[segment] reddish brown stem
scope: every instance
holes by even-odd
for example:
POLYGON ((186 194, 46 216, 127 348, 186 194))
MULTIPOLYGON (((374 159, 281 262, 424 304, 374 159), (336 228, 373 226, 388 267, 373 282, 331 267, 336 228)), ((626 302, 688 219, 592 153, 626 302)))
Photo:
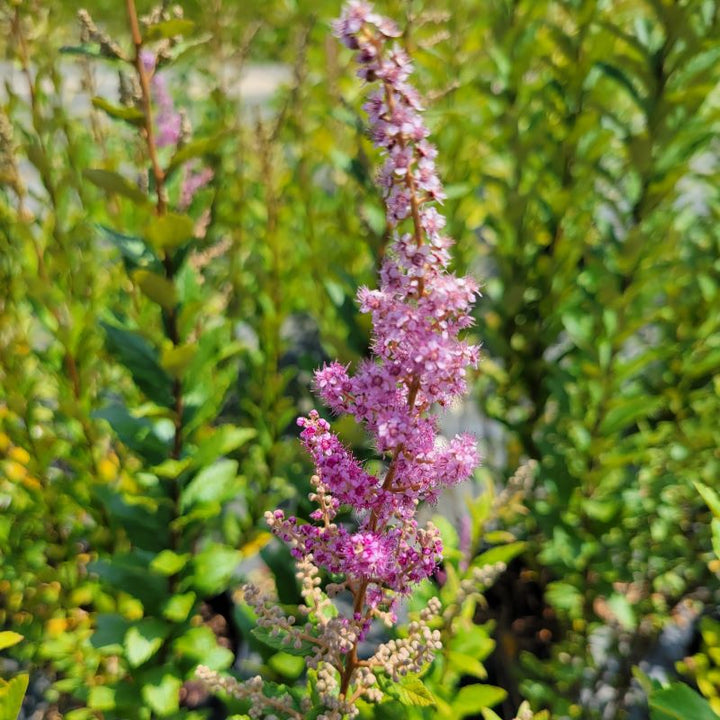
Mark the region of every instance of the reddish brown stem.
MULTIPOLYGON (((411 215, 413 223, 413 237, 418 248, 423 244, 423 230, 420 217, 420 204, 410 166, 404 179, 410 195, 411 215)), ((359 660, 357 653, 358 644, 356 640, 352 649, 345 657, 345 663, 341 671, 340 695, 343 699, 348 699, 348 692, 352 678, 357 668, 369 663, 359 660)), ((397 470, 398 460, 405 447, 401 444, 396 447, 382 486, 382 490, 390 490, 397 470)), ((366 593, 370 581, 364 580, 354 593, 354 606, 353 611, 355 616, 362 614, 365 605, 366 593)), ((414 409, 420 385, 420 378, 416 375, 412 379, 408 388, 408 412, 414 409)), ((388 83, 383 83, 388 109, 392 116, 394 106, 392 90, 388 83)), ((378 516, 376 511, 372 511, 369 521, 369 526, 372 531, 377 531, 378 516)), ((424 284, 421 277, 418 284, 418 298, 424 294, 424 284)), ((350 699, 355 700, 358 695, 353 695, 350 699)), ((378 51, 382 50, 378 40, 378 51)))
POLYGON ((143 130, 146 138, 151 167, 154 179, 157 198, 157 212, 160 216, 167 211, 167 202, 165 188, 165 174, 160 165, 157 152, 157 148, 154 133, 150 87, 148 76, 142 61, 142 53, 143 41, 140 29, 134 0, 126 0, 126 4, 132 38, 135 49, 133 61, 141 88, 141 100, 144 119, 143 130))

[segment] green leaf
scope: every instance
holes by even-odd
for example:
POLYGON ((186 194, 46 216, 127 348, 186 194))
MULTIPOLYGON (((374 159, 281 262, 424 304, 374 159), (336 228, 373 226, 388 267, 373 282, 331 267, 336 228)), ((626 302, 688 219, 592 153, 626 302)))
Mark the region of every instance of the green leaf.
POLYGON ((24 696, 28 686, 29 680, 29 675, 25 674, 21 674, 8 681, 0 679, 0 720, 16 720, 20 712, 24 696))
POLYGON ((237 427, 227 424, 216 428, 212 434, 200 443, 192 458, 194 464, 201 467, 213 463, 219 456, 228 454, 240 447, 257 435, 257 431, 252 428, 245 428, 237 427))
MULTIPOLYGON (((156 424, 146 418, 137 418, 131 415, 125 406, 118 404, 112 404, 92 413, 92 417, 106 420, 122 443, 150 464, 155 465, 167 458, 170 446, 169 441, 159 435, 157 431, 156 424)), ((109 488, 107 492, 112 492, 109 488)))
POLYGON ((135 546, 146 550, 159 551, 168 544, 169 536, 167 527, 170 517, 169 509, 165 507, 160 507, 144 498, 138 498, 130 495, 123 497, 108 486, 98 486, 95 490, 96 495, 102 503, 110 519, 114 529, 122 528, 135 546))
POLYGON ((177 291, 172 281, 160 275, 149 270, 141 269, 137 269, 132 274, 132 279, 149 299, 158 304, 165 310, 171 310, 177 305, 177 291))
POLYGON ((106 583, 110 586, 127 593, 138 599, 148 613, 157 613, 167 597, 167 579, 150 572, 148 565, 153 556, 140 550, 125 554, 115 554, 111 560, 99 560, 88 564, 88 570, 95 573, 106 583))
POLYGON ((289 679, 294 680, 300 677, 305 668, 305 662, 302 658, 287 652, 282 651, 273 655, 268 661, 268 665, 276 672, 289 679))
POLYGON ((569 311, 562 315, 562 323, 573 341, 580 347, 584 347, 589 343, 593 336, 593 318, 585 314, 578 308, 573 308, 573 310, 569 311))
POLYGON ((102 613, 97 615, 96 624, 96 629, 91 638, 91 644, 94 648, 103 650, 103 654, 108 654, 117 655, 121 653, 125 636, 132 623, 122 616, 115 614, 108 614, 102 613))
POLYGON ((169 633, 170 629, 167 623, 155 618, 146 618, 130 628, 127 632, 125 638, 126 657, 131 667, 138 667, 151 658, 159 649, 169 633))
POLYGON ((159 364, 157 352, 149 344, 146 340, 136 333, 125 328, 102 322, 106 335, 106 344, 109 352, 115 356, 131 373, 136 384, 146 395, 150 399, 159 405, 166 407, 172 406, 174 402, 171 390, 172 384, 171 379, 159 364))
POLYGON ((91 101, 93 106, 103 111, 112 118, 125 121, 135 126, 139 126, 143 125, 145 120, 143 112, 137 108, 130 106, 118 106, 111 103, 104 98, 96 96, 91 101))
POLYGON ((280 603, 290 604, 302 602, 295 571, 295 563, 288 547, 283 543, 265 544, 261 551, 261 557, 273 574, 280 603))
POLYGON ((140 189, 117 172, 101 169, 85 169, 83 172, 84 177, 96 186, 110 194, 119 194, 128 198, 138 204, 143 204, 147 202, 147 197, 140 189))
POLYGON ((622 627, 628 630, 634 629, 637 625, 637 619, 632 605, 626 597, 615 593, 608 600, 608 606, 622 627))
POLYGON ((187 618, 193 607, 196 599, 196 594, 192 592, 175 595, 168 600, 163 608, 162 613, 164 617, 173 622, 178 623, 184 622, 187 618))
POLYGON ((646 112, 645 103, 634 84, 630 79, 623 71, 611 64, 603 61, 597 61, 596 65, 604 74, 624 87, 639 109, 644 113, 646 112))
POLYGON ((501 562, 506 564, 519 555, 525 550, 527 543, 522 541, 518 541, 492 548, 484 552, 475 558, 472 564, 473 567, 480 567, 489 566, 501 562))
POLYGON ((97 716, 93 711, 87 708, 80 708, 71 710, 63 716, 63 720, 95 720, 97 716))
POLYGON ((491 653, 495 646, 495 642, 490 636, 488 630, 485 626, 471 624, 464 627, 462 631, 454 635, 450 641, 450 649, 454 651, 468 655, 472 655, 482 661, 491 653))
POLYGON ((640 420, 650 418, 659 408, 662 404, 662 399, 646 396, 630 398, 620 398, 610 403, 610 408, 600 425, 600 431, 605 435, 613 434, 624 429, 640 420))
POLYGON ((451 200, 466 196, 471 196, 475 189, 472 183, 455 183, 446 185, 444 189, 445 191, 446 199, 451 200))
POLYGON ((447 654, 447 660, 450 667, 458 671, 462 674, 483 679, 487 678, 487 672, 484 666, 477 657, 467 654, 455 651, 449 651, 447 654))
POLYGON ((483 720, 502 720, 499 715, 489 708, 484 708, 480 711, 483 717, 483 720))
POLYGON ((3 650, 9 647, 11 647, 17 644, 23 640, 24 636, 18 633, 11 631, 2 631, 0 634, 0 650, 3 650))
POLYGON ((78 55, 95 58, 110 59, 118 59, 110 57, 102 52, 101 47, 99 43, 86 43, 76 46, 62 46, 59 51, 61 54, 78 55))
POLYGON ((150 675, 150 681, 143 684, 141 691, 142 698, 153 711, 153 712, 162 717, 173 715, 179 711, 179 693, 183 681, 173 673, 165 672, 159 669, 150 675))
POLYGON ((172 38, 179 35, 185 35, 193 31, 195 24, 193 21, 182 18, 174 18, 172 19, 149 25, 146 30, 145 36, 145 40, 153 41, 172 38))
POLYGON ((238 462, 233 460, 222 459, 210 466, 201 470, 184 490, 181 496, 181 508, 184 510, 196 504, 223 502, 237 494, 240 488, 237 479, 238 462))
POLYGON ((179 655, 196 663, 201 663, 213 670, 220 671, 230 667, 234 659, 232 651, 218 645, 216 636, 208 626, 200 626, 189 629, 174 642, 173 649, 179 655))
POLYGON ((695 480, 694 484, 698 492, 699 492, 703 499, 710 509, 715 517, 720 518, 720 495, 714 490, 705 484, 695 480))
POLYGON ((582 615, 583 596, 579 590, 570 584, 558 581, 549 583, 546 590, 546 599, 552 605, 567 612, 572 617, 578 617, 582 615))
POLYGON ((96 226, 113 244, 121 253, 127 269, 130 271, 140 267, 146 267, 158 271, 162 271, 162 266, 158 259, 141 238, 123 234, 107 226, 101 224, 96 226))
POLYGON ((478 684, 474 684, 460 688, 458 693, 452 704, 454 716, 459 718, 478 713, 485 708, 494 706, 501 702, 507 697, 507 693, 504 689, 490 685, 478 684))
POLYGON ((230 584, 235 571, 242 559, 242 555, 239 551, 217 543, 210 543, 195 556, 193 566, 193 587, 198 590, 201 594, 210 595, 216 594, 228 588, 230 584))
POLYGON ((443 547, 449 550, 458 548, 459 544, 459 538, 457 530, 447 518, 438 515, 433 517, 432 522, 438 528, 443 543, 443 547))
POLYGON ((193 237, 194 223, 190 216, 173 213, 168 213, 160 216, 153 216, 145 229, 145 233, 148 240, 156 249, 166 251, 175 249, 193 237))
POLYGON ((395 699, 403 705, 408 706, 428 707, 436 705, 436 700, 433 695, 420 678, 416 675, 408 675, 400 678, 398 683, 382 675, 379 681, 379 685, 383 692, 389 697, 395 699))
POLYGON ((161 364, 162 368, 175 378, 181 378, 194 359, 198 349, 197 344, 193 343, 163 348, 161 356, 161 364))
POLYGON ((652 720, 669 718, 673 720, 718 720, 719 716, 714 712, 707 701, 685 684, 674 683, 667 687, 653 692, 649 698, 649 705, 651 709, 651 716, 652 720))
POLYGON ((169 549, 165 549, 154 558, 150 565, 151 569, 163 575, 171 576, 176 574, 186 565, 190 555, 187 553, 179 555, 169 549))
POLYGON ((103 686, 94 686, 90 688, 88 699, 88 706, 95 710, 106 711, 115 709, 116 705, 115 694, 114 688, 103 686))

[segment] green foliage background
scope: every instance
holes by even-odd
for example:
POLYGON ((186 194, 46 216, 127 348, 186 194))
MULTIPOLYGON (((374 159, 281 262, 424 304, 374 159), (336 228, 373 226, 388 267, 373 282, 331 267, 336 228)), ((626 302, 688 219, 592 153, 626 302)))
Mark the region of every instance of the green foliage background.
MULTIPOLYGON (((0 155, 0 497, 0 625, 26 638, 7 652, 32 673, 54 681, 46 701, 69 718, 207 717, 184 702, 198 661, 226 670, 238 649, 252 647, 256 670, 281 683, 299 678, 298 664, 249 636, 251 621, 231 598, 250 564, 239 564, 261 552, 286 603, 298 601, 287 557, 270 545, 261 514, 282 501, 302 511, 309 466, 297 446, 292 421, 310 406, 309 373, 327 357, 354 362, 366 351, 368 327, 352 302, 357 285, 371 284, 387 238, 380 200, 372 182, 376 156, 362 130, 361 95, 347 56, 328 35, 328 21, 339 12, 337 2, 214 3, 185 6, 195 24, 173 62, 171 89, 193 119, 195 141, 180 156, 162 155, 167 168, 194 157, 215 171, 214 181, 170 227, 153 228, 146 150, 134 126, 96 109, 80 120, 61 87, 69 63, 90 83, 97 59, 59 53, 77 42, 73 3, 9 3, 2 10, 2 54, 33 93, 4 95, 0 155), (260 113, 228 96, 225 68, 268 61, 286 63, 289 80, 260 113), (200 99, 187 100, 183 89, 192 73, 203 90, 200 99), (191 229, 208 211, 207 232, 197 239, 191 229), (217 613, 218 598, 229 599, 229 613, 217 613)), ((511 718, 522 699, 555 718, 625 717, 652 689, 632 676, 683 608, 703 616, 701 652, 678 666, 680 675, 716 703, 718 566, 711 553, 711 514, 693 482, 717 487, 720 474, 720 267, 718 165, 720 5, 716 0, 460 0, 452 4, 428 1, 376 3, 408 29, 402 40, 414 56, 448 192, 445 205, 459 270, 473 272, 484 283, 474 331, 486 349, 472 394, 480 413, 500 426, 489 463, 478 474, 478 487, 501 486, 523 460, 537 460, 538 472, 523 514, 515 498, 506 512, 491 503, 474 514, 470 563, 492 546, 511 546, 503 557, 540 588, 552 629, 525 638, 511 607, 493 608, 476 599, 453 611, 452 583, 442 590, 450 635, 475 635, 475 643, 437 661, 426 677, 441 709, 421 710, 390 702, 377 717, 439 717, 459 688, 487 678, 470 655, 495 670, 475 696, 463 687, 467 712, 511 718)), ((126 19, 115 3, 91 3, 93 19, 129 48, 126 19)), ((363 453, 363 438, 348 425, 343 436, 363 453)), ((180 170, 168 182, 176 205, 180 170)))

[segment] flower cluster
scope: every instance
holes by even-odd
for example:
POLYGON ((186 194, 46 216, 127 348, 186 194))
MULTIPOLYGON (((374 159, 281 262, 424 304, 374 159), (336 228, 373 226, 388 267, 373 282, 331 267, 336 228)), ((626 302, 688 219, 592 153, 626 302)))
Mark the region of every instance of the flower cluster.
POLYGON ((458 334, 473 323, 468 311, 479 289, 473 279, 457 277, 448 271, 450 239, 443 232, 445 221, 437 206, 445 196, 435 166, 436 149, 427 139, 429 132, 421 117, 422 106, 417 91, 408 81, 412 68, 408 55, 391 40, 401 34, 392 22, 375 14, 366 2, 350 2, 335 25, 335 32, 347 46, 357 51, 360 78, 377 85, 365 105, 371 137, 385 158, 377 180, 384 193, 388 223, 393 230, 393 241, 381 270, 379 289, 362 288, 358 294, 361 310, 371 314, 373 323, 372 357, 360 364, 354 374, 338 362, 319 370, 315 377, 318 394, 334 412, 350 414, 367 429, 387 469, 381 476, 369 474, 315 411, 299 420, 302 441, 315 462, 321 504, 312 517, 319 524, 302 524, 278 510, 267 517, 273 531, 290 545, 296 558, 312 555, 317 563, 330 572, 347 576, 349 589, 371 607, 386 606, 433 572, 443 549, 434 527, 420 528, 413 516, 420 501, 435 499, 442 488, 467 480, 479 460, 473 438, 461 434, 446 442, 439 441, 435 406, 445 406, 465 391, 467 369, 477 363, 478 348, 458 338, 458 334), (334 522, 339 506, 351 506, 359 521, 354 531, 334 522))
MULTIPOLYGON (((297 608, 302 621, 281 609, 278 604, 252 585, 243 587, 244 599, 256 615, 259 632, 267 634, 290 652, 305 651, 307 664, 316 674, 314 688, 325 711, 316 720, 338 720, 347 716, 353 717, 358 713, 354 703, 360 696, 370 702, 382 700, 382 693, 377 686, 377 674, 381 673, 397 681, 409 674, 419 672, 440 647, 440 631, 431 627, 439 622, 440 602, 434 597, 419 614, 418 619, 410 623, 406 637, 379 645, 373 657, 354 668, 353 679, 354 693, 341 692, 342 678, 337 670, 354 651, 358 640, 358 623, 338 615, 329 598, 345 590, 345 583, 327 585, 323 593, 318 567, 310 555, 298 562, 296 575, 304 602, 297 608)), ((226 693, 242 700, 250 701, 249 716, 253 718, 303 718, 310 708, 308 698, 296 699, 286 692, 275 691, 267 694, 268 685, 258 676, 239 682, 233 678, 224 677, 207 667, 199 666, 196 675, 210 691, 226 693)))
POLYGON ((415 515, 420 502, 435 500, 442 489, 469 478, 479 460, 474 440, 466 434, 444 441, 439 438, 436 408, 446 406, 466 390, 466 371, 477 363, 479 349, 458 337, 472 322, 468 311, 479 290, 473 279, 457 277, 448 270, 452 240, 443 233, 445 220, 437 208, 445 196, 435 166, 437 151, 427 140, 429 132, 422 119, 419 94, 408 82, 412 66, 407 54, 392 39, 401 36, 394 23, 375 14, 367 2, 349 2, 333 30, 356 54, 361 79, 378 86, 366 103, 370 135, 385 159, 378 177, 393 238, 382 267, 378 289, 361 288, 357 296, 362 311, 372 315, 372 355, 351 374, 348 367, 334 362, 315 373, 317 393, 334 412, 350 414, 368 430, 385 470, 372 475, 332 432, 329 423, 314 410, 298 420, 301 438, 316 467, 310 499, 317 505, 309 524, 278 510, 265 514, 270 529, 289 546, 303 574, 304 595, 315 599, 300 611, 308 620, 301 628, 271 608, 252 587, 244 590, 263 626, 282 636, 287 643, 310 643, 309 666, 317 669, 317 689, 328 711, 327 720, 356 715, 356 699, 376 700, 375 668, 396 680, 407 672, 419 672, 439 647, 439 633, 431 629, 431 621, 439 611, 439 603, 431 604, 409 628, 409 637, 382 645, 370 659, 359 659, 358 646, 365 640, 373 620, 394 623, 397 600, 434 572, 443 553, 439 531, 430 523, 421 527, 415 515), (347 593, 353 609, 347 617, 330 616, 317 609, 323 596, 347 593), (353 509, 356 522, 350 527, 337 521, 342 507, 353 509), (319 590, 321 568, 341 580, 319 590))

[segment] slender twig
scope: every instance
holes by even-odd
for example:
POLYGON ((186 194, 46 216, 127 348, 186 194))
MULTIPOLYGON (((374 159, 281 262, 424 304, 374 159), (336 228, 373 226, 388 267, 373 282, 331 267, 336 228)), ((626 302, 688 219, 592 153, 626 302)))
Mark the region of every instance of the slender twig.
POLYGON ((134 0, 126 0, 127 11, 135 52, 132 60, 141 86, 141 100, 144 119, 143 131, 145 135, 150 162, 155 184, 157 199, 157 212, 160 216, 167 211, 167 200, 165 188, 165 174, 159 163, 153 123, 151 96, 148 74, 145 69, 142 59, 142 53, 143 41, 134 0))
MULTIPOLYGON (((410 165, 404 179, 410 195, 411 215, 413 226, 413 236, 416 244, 419 248, 423 243, 424 234, 419 211, 420 205, 410 165)), ((347 654, 344 667, 341 672, 340 696, 346 698, 351 681, 356 669, 360 667, 357 652, 359 640, 356 640, 351 651, 347 654)), ((402 442, 396 447, 382 486, 383 491, 390 490, 397 470, 399 460, 404 450, 402 442)), ((420 378, 416 375, 409 380, 407 404, 409 413, 414 411, 420 384, 420 378)), ((354 614, 361 614, 364 607, 369 581, 364 581, 354 593, 354 614)), ((382 83, 389 113, 392 116, 394 104, 392 90, 388 83, 382 83)), ((378 516, 377 510, 373 510, 370 519, 369 526, 374 532, 377 528, 378 516)), ((418 288, 418 298, 422 297, 425 291, 421 278, 418 288)))

